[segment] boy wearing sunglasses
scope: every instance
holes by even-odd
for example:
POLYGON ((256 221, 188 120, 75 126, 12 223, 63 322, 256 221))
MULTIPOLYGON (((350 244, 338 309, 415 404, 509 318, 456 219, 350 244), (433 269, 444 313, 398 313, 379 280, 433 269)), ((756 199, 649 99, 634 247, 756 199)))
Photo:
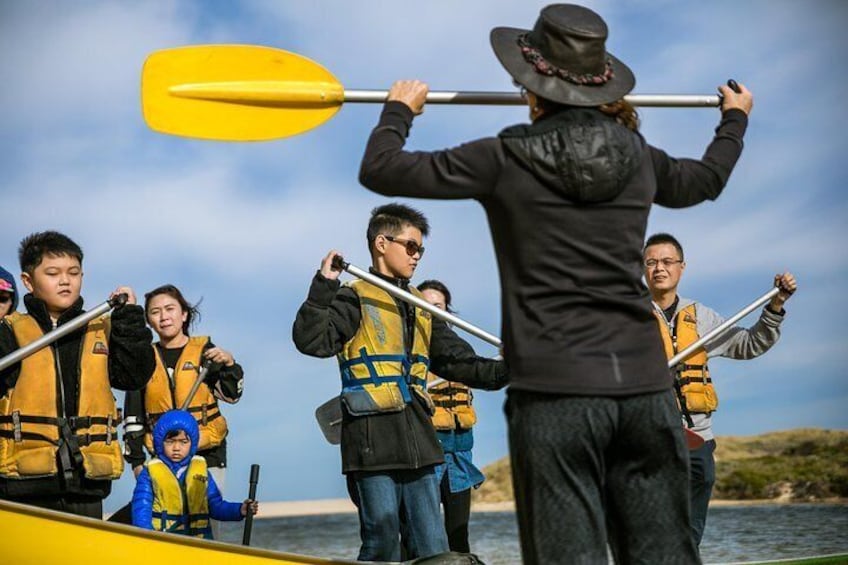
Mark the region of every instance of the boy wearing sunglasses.
MULTIPOLYGON (((342 469, 358 502, 362 546, 358 558, 370 561, 399 561, 401 512, 403 516, 405 546, 409 552, 408 559, 430 556, 450 551, 440 512, 440 492, 435 467, 445 460, 431 420, 433 405, 425 387, 428 369, 477 388, 498 389, 508 384, 504 363, 476 356, 471 347, 442 321, 432 318, 428 312, 397 299, 363 279, 339 285, 340 271, 333 266, 333 259, 340 254, 334 249, 325 256, 294 322, 293 341, 300 352, 317 357, 338 356, 342 382, 343 418, 341 428, 342 469)), ((367 240, 372 259, 372 273, 417 296, 421 295, 409 282, 423 254, 422 238, 429 233, 428 221, 421 212, 400 204, 389 204, 373 209, 367 231, 367 240)))

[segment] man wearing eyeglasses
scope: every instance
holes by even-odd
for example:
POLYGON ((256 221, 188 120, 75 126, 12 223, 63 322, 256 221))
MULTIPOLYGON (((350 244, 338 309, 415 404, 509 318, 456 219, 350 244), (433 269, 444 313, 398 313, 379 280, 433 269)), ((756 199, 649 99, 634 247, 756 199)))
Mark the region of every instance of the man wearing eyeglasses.
MULTIPOLYGON (((735 359, 750 359, 763 354, 777 342, 785 312, 783 306, 797 287, 796 279, 789 271, 775 276, 774 283, 780 290, 763 310, 757 322, 750 328, 735 327, 705 344, 704 348, 686 359, 677 375, 682 405, 686 416, 684 424, 706 441, 701 447, 690 451, 690 474, 691 532, 695 544, 699 545, 705 528, 708 506, 715 478, 714 452, 716 445, 711 424, 711 414, 719 405, 707 365, 707 358, 724 357, 735 359)), ((720 315, 698 302, 679 296, 677 289, 686 266, 682 246, 675 237, 666 233, 659 233, 648 237, 643 251, 644 276, 652 296, 653 304, 667 354, 669 358, 724 322, 720 315)))
POLYGON ((0 267, 0 318, 12 313, 16 310, 18 300, 18 296, 14 276, 2 267, 0 267))

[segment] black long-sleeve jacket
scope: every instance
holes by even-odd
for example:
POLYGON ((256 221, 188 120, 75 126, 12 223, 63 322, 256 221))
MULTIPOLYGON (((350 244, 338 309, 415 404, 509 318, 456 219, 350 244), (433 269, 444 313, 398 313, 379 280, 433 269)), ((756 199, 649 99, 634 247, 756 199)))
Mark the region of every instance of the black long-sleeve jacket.
POLYGON ((369 189, 385 195, 439 199, 477 199, 486 211, 498 262, 502 291, 502 338, 511 387, 543 393, 616 396, 656 392, 672 386, 641 268, 642 250, 650 207, 654 203, 673 208, 691 206, 720 194, 740 154, 748 117, 740 110, 725 111, 711 143, 700 160, 672 158, 597 109, 565 107, 530 124, 508 128, 496 136, 473 141, 448 150, 430 152, 402 150, 414 119, 411 110, 401 102, 388 102, 369 139, 361 165, 360 182, 369 189))
MULTIPOLYGON (((417 395, 413 395, 413 402, 400 412, 354 417, 343 410, 341 451, 343 472, 415 469, 443 462, 443 453, 437 438, 427 409, 417 395)), ((316 357, 329 357, 339 353, 356 332, 361 320, 359 298, 352 289, 340 286, 339 281, 326 279, 319 272, 313 279, 307 299, 299 309, 293 327, 293 339, 298 351, 316 357)), ((507 374, 503 362, 476 356, 470 345, 459 337, 443 321, 433 318, 430 348, 431 370, 437 374, 450 374, 453 379, 473 387, 492 390, 501 388, 507 384, 507 374)), ((408 303, 396 300, 403 319, 413 319, 408 303)), ((408 280, 384 278, 402 288, 408 289, 408 280)), ((404 343, 412 343, 412 338, 407 338, 404 343)), ((411 324, 404 324, 407 333, 411 324)))
MULTIPOLYGON (((108 348, 109 353, 108 366, 110 383, 113 388, 126 391, 139 389, 145 386, 153 372, 155 363, 151 346, 152 335, 146 324, 143 310, 140 306, 127 304, 112 310, 108 348)), ((66 483, 58 477, 18 480, 7 480, 0 478, 0 498, 23 499, 30 496, 49 496, 67 493, 105 498, 111 490, 111 481, 85 479, 82 468, 76 468, 75 479, 66 483)), ((77 415, 79 396, 79 365, 84 327, 55 341, 56 355, 61 370, 65 415, 77 415)), ((27 310, 45 333, 54 329, 45 304, 30 293, 23 297, 27 310)), ((0 398, 16 385, 22 364, 18 363, 0 372, 0 398)), ((10 327, 0 323, 0 357, 19 349, 10 327)), ((77 302, 62 314, 57 321, 57 327, 63 325, 84 312, 82 297, 77 302)))

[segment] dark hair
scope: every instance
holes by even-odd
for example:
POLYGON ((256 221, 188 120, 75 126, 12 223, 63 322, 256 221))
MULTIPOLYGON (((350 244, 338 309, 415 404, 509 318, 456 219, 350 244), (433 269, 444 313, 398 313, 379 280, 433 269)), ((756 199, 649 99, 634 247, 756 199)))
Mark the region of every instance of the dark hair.
POLYGON ((675 247, 679 255, 679 260, 684 260, 684 254, 682 246, 676 238, 670 234, 666 233, 658 233, 651 235, 646 241, 643 250, 643 255, 649 246, 661 244, 670 244, 675 247))
POLYGON ((451 303, 452 302, 451 293, 444 283, 438 280, 432 279, 428 279, 416 286, 419 291, 423 291, 428 289, 440 292, 445 298, 445 302, 446 312, 454 313, 451 303))
POLYGON ((200 319, 199 305, 202 300, 192 306, 185 298, 178 288, 171 284, 167 284, 156 288, 148 292, 144 295, 145 299, 145 317, 148 313, 150 300, 159 295, 165 294, 175 299, 180 305, 183 311, 187 313, 186 321, 183 324, 182 330, 184 334, 188 336, 190 328, 193 324, 200 319))
POLYGON ((423 236, 429 235, 429 224, 423 213, 406 205, 394 203, 377 207, 372 210, 367 230, 367 242, 370 251, 377 236, 383 234, 394 236, 399 234, 407 225, 417 228, 423 236))
MULTIPOLYGON (((617 101, 599 106, 598 109, 604 114, 614 118, 617 123, 624 126, 633 131, 638 131, 639 125, 638 113, 632 105, 623 99, 617 101)), ((534 93, 536 97, 536 107, 543 111, 544 114, 550 114, 568 106, 542 97, 534 93)))
POLYGON ((79 245, 63 234, 56 231, 45 231, 33 233, 23 239, 20 244, 18 253, 21 270, 32 276, 33 272, 41 263, 45 255, 54 256, 61 256, 66 255, 77 259, 81 266, 83 258, 83 252, 79 245))
MULTIPOLYGON (((173 429, 168 431, 167 431, 164 437, 164 439, 171 439, 176 437, 185 432, 185 430, 181 429, 173 429)), ((189 439, 191 439, 188 433, 186 431, 186 435, 189 439)))

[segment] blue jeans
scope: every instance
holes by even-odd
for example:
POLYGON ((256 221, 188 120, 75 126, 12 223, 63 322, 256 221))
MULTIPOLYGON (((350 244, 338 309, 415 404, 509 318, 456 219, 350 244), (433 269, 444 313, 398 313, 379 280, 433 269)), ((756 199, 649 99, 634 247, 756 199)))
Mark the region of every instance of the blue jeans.
POLYGON ((689 452, 690 462, 690 484, 691 526, 692 538, 696 545, 700 545, 704 532, 710 498, 715 481, 715 468, 714 453, 716 446, 715 440, 708 440, 700 448, 689 452))
POLYGON ((440 512, 440 497, 438 481, 432 466, 423 469, 376 472, 356 472, 351 474, 358 498, 358 510, 360 522, 361 549, 358 557, 359 561, 399 561, 401 557, 400 548, 401 512, 405 520, 404 542, 409 553, 407 559, 432 556, 450 551, 440 512))

